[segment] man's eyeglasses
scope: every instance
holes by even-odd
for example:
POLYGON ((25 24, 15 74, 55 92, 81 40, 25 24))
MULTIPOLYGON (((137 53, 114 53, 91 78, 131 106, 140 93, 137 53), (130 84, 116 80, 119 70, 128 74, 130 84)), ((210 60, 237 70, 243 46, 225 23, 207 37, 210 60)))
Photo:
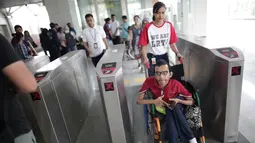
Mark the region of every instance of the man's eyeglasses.
POLYGON ((161 74, 165 76, 170 72, 168 71, 155 71, 155 75, 157 76, 161 76, 161 74))

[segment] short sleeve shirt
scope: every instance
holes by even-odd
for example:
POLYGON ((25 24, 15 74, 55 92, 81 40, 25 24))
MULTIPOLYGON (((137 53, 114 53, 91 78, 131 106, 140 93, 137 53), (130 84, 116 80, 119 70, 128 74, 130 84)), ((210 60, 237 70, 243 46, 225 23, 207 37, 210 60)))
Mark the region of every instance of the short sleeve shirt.
POLYGON ((124 23, 122 26, 121 37, 122 38, 128 39, 129 37, 128 29, 129 25, 128 23, 124 23))
POLYGON ((93 28, 89 27, 83 30, 82 34, 83 38, 84 43, 85 42, 88 42, 89 49, 91 50, 91 56, 94 57, 98 56, 99 55, 103 52, 104 49, 106 49, 105 44, 103 41, 103 38, 106 38, 106 35, 104 30, 102 26, 94 26, 93 28), (97 47, 95 47, 95 42, 97 45, 97 47))
POLYGON ((191 98, 191 93, 179 82, 177 80, 171 79, 169 81, 165 88, 161 89, 158 84, 155 77, 148 77, 144 82, 139 92, 140 93, 146 92, 147 90, 151 90, 155 99, 161 96, 161 92, 163 91, 163 96, 164 94, 163 100, 166 101, 167 101, 172 98, 176 98, 178 95, 182 96, 186 98, 191 98))
POLYGON ((162 55, 166 53, 167 53, 167 47, 169 47, 169 44, 172 44, 177 42, 178 40, 175 30, 171 22, 165 21, 162 26, 156 26, 153 22, 146 24, 144 28, 141 33, 140 38, 139 44, 142 46, 148 46, 147 48, 147 52, 156 55, 162 55))
POLYGON ((16 54, 12 46, 4 36, 0 34, 0 51, 1 49, 0 56, 0 71, 1 69, 0 76, 0 122, 6 124, 11 130, 14 136, 16 137, 22 134, 29 132, 31 128, 26 119, 24 113, 20 104, 15 94, 9 90, 13 87, 3 73, 3 69, 8 66, 20 60, 20 59, 16 54))
POLYGON ((113 36, 120 36, 120 30, 117 30, 120 26, 119 22, 116 20, 112 22, 110 27, 111 27, 112 34, 114 34, 117 29, 116 35, 113 36))

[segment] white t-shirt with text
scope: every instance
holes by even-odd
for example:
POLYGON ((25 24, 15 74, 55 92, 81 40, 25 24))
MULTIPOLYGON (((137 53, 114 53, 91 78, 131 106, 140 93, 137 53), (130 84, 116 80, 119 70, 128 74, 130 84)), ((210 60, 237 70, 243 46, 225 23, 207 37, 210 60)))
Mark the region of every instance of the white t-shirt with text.
POLYGON ((156 55, 162 55, 166 53, 167 53, 169 45, 177 42, 178 40, 175 30, 171 22, 165 21, 161 26, 157 26, 153 24, 153 22, 146 24, 140 35, 139 45, 143 46, 147 46, 147 52, 156 55))

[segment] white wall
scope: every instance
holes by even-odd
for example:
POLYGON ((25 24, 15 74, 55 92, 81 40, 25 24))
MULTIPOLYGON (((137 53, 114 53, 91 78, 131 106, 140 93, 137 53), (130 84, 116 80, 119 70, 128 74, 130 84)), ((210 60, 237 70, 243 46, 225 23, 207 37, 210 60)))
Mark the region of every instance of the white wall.
POLYGON ((4 35, 7 39, 10 39, 11 38, 11 34, 9 26, 7 21, 4 15, 0 12, 0 27, 1 25, 0 33, 4 35))
POLYGON ((75 5, 75 0, 44 0, 44 5, 45 5, 48 12, 49 16, 51 22, 57 23, 61 26, 65 26, 68 22, 71 22, 72 23, 74 28, 75 28, 77 32, 81 31, 81 28, 79 24, 78 16, 75 5))

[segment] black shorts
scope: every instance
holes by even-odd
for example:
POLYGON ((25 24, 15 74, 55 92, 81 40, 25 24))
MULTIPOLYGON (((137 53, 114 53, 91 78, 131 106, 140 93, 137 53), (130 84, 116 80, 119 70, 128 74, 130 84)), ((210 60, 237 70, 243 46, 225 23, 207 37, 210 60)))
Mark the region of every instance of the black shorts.
POLYGON ((104 54, 105 52, 105 50, 103 50, 103 52, 99 55, 95 57, 92 57, 92 61, 95 67, 97 66, 97 64, 100 60, 104 54))

